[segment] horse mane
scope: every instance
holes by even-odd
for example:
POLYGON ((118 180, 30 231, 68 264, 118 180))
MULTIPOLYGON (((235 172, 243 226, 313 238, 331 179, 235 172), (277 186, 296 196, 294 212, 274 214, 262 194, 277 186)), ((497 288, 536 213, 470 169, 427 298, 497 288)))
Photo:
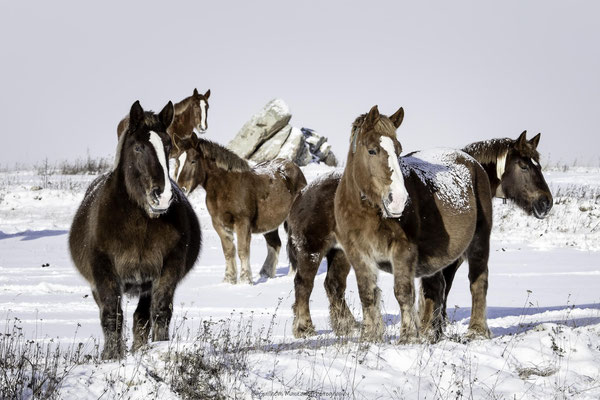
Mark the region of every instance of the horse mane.
MULTIPOLYGON (((351 141, 352 152, 356 152, 356 145, 358 137, 358 133, 364 122, 366 118, 367 114, 366 113, 358 116, 355 120, 352 125, 350 142, 351 141)), ((391 129, 393 132, 396 129, 391 121, 385 115, 381 115, 381 117, 377 119, 373 128, 376 130, 382 130, 386 131, 391 129)))
MULTIPOLYGON (((117 147, 113 166, 113 170, 116 170, 120 162, 123 147, 126 137, 130 135, 129 122, 129 114, 125 117, 127 120, 127 127, 123 133, 119 138, 117 147)), ((158 116, 154 112, 149 110, 144 112, 144 125, 150 128, 150 130, 156 130, 156 126, 159 122, 158 116)))
POLYGON ((192 95, 185 98, 179 102, 174 104, 174 115, 178 115, 182 113, 188 108, 192 101, 194 96, 192 95))
POLYGON ((240 157, 230 150, 220 144, 201 138, 197 139, 196 147, 200 150, 204 157, 215 162, 216 166, 222 169, 233 172, 244 172, 251 171, 252 168, 246 160, 240 157))
POLYGON ((530 158, 539 163, 539 152, 527 142, 524 147, 516 148, 515 143, 517 141, 509 138, 497 138, 473 143, 465 146, 462 150, 470 155, 474 158, 481 164, 495 164, 496 166, 498 179, 500 179, 504 172, 507 155, 510 149, 514 148, 517 151, 524 157, 530 158))

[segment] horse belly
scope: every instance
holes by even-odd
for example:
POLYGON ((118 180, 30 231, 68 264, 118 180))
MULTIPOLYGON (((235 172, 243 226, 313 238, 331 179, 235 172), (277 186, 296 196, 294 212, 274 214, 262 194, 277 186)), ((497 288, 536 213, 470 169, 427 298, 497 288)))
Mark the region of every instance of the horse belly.
POLYGON ((283 184, 272 184, 265 196, 257 199, 257 210, 258 214, 253 227, 253 233, 263 233, 272 231, 282 224, 289 214, 294 197, 283 184))
MULTIPOLYGON (((418 276, 426 276, 431 275, 446 267, 464 254, 471 243, 475 233, 477 218, 476 208, 472 207, 472 212, 458 213, 447 212, 442 215, 441 218, 443 229, 438 225, 436 229, 424 229, 420 238, 419 253, 419 264, 416 271, 418 276)), ((475 205, 475 199, 473 199, 473 205, 475 205)))

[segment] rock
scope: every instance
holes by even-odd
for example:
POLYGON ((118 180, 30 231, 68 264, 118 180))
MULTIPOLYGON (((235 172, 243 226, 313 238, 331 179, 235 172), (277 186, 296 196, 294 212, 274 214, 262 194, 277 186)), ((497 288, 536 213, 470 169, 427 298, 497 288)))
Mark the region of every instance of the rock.
POLYGON ((291 118, 291 113, 287 104, 282 99, 275 99, 267 103, 261 111, 253 116, 240 130, 234 139, 226 146, 241 157, 247 158, 253 154, 259 146, 278 132, 287 125, 291 118))
POLYGON ((319 160, 324 162, 331 150, 331 144, 327 142, 323 142, 321 146, 314 152, 313 152, 315 155, 319 160))
POLYGON ((251 155, 250 160, 256 162, 261 162, 271 160, 277 157, 282 147, 288 138, 292 129, 292 125, 287 125, 276 133, 269 139, 266 141, 251 155))
POLYGON ((301 128, 301 129, 310 148, 311 153, 316 153, 323 143, 328 139, 314 132, 314 130, 307 128, 301 128))
POLYGON ((301 130, 293 126, 286 141, 283 145, 277 157, 280 158, 286 158, 296 163, 297 165, 302 166, 306 165, 312 161, 312 155, 310 154, 309 147, 301 130))
POLYGON ((333 152, 330 151, 328 155, 326 157, 324 161, 326 165, 334 167, 336 167, 338 166, 338 162, 333 152))

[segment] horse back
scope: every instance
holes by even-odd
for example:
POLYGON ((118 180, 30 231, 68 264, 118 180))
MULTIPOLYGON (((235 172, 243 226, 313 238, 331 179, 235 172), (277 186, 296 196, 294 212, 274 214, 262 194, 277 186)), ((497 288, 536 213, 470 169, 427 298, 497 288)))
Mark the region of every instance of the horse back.
POLYGON ((437 149, 424 152, 414 152, 402 158, 402 166, 405 177, 405 184, 409 193, 409 205, 401 220, 404 230, 409 238, 418 244, 419 254, 419 266, 417 276, 428 275, 449 264, 461 256, 466 250, 472 241, 477 229, 479 220, 491 215, 491 200, 488 177, 480 164, 467 154, 460 151, 445 149, 437 149))

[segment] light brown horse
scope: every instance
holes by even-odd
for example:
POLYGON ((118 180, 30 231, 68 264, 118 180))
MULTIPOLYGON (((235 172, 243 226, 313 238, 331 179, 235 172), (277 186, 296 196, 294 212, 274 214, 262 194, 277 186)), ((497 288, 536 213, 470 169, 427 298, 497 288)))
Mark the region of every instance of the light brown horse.
POLYGON ((306 180, 300 168, 291 161, 280 159, 264 162, 252 167, 246 161, 219 144, 206 140, 192 137, 193 146, 187 151, 187 161, 183 167, 177 183, 190 194, 198 185, 206 189, 206 203, 214 227, 220 237, 226 260, 225 282, 236 283, 238 278, 235 254, 236 250, 233 237, 235 232, 237 238, 238 254, 241 264, 240 281, 252 284, 252 275, 249 261, 251 233, 263 233, 267 243, 268 254, 259 274, 264 277, 274 277, 281 245, 278 228, 284 221, 296 196, 306 184, 306 180))
POLYGON ((394 132, 399 124, 398 112, 389 118, 380 114, 375 105, 366 116, 361 116, 355 121, 346 166, 334 198, 335 234, 356 274, 364 316, 362 334, 368 340, 381 340, 384 329, 380 308, 380 291, 376 284, 378 267, 383 264, 390 265, 394 278, 394 293, 401 309, 400 342, 411 342, 418 339, 421 329, 414 307, 415 299, 414 278, 436 273, 464 254, 468 256, 473 304, 468 333, 468 337, 490 337, 486 319, 486 304, 489 246, 489 239, 492 223, 492 207, 488 176, 480 164, 463 152, 451 151, 413 154, 410 161, 403 160, 404 171, 400 168, 399 155, 402 150, 394 132))
MULTIPOLYGON (((350 266, 343 252, 338 246, 333 233, 335 224, 333 201, 341 176, 341 171, 336 171, 311 182, 295 200, 287 220, 288 243, 287 248, 291 269, 296 271, 293 333, 297 337, 305 337, 315 333, 309 310, 309 299, 312 292, 315 277, 323 258, 327 258, 327 274, 324 284, 330 303, 330 322, 336 335, 346 334, 357 325, 345 302, 344 294, 350 266)), ((552 198, 540 168, 538 148, 540 133, 528 141, 524 131, 516 140, 507 138, 487 140, 473 143, 462 149, 481 163, 488 175, 491 185, 491 193, 511 200, 527 212, 536 215, 533 207, 538 207, 537 215, 546 215, 552 205, 552 198)), ((444 318, 447 298, 455 273, 464 258, 459 258, 440 273, 422 279, 422 294, 419 309, 422 319, 422 327, 439 321, 440 310, 444 318), (433 297, 440 293, 445 293, 443 303, 433 297), (434 304, 443 304, 442 310, 433 309, 434 304)), ((391 265, 380 265, 381 270, 391 271, 391 265)), ((441 337, 441 325, 437 325, 437 338, 441 337)), ((402 157, 401 161, 411 155, 402 157)))
MULTIPOLYGON (((195 131, 199 134, 204 133, 208 128, 208 113, 209 107, 208 100, 210 96, 210 88, 205 94, 200 94, 195 87, 192 95, 175 104, 173 122, 169 127, 167 131, 172 141, 173 145, 170 152, 169 157, 176 160, 173 176, 176 177, 180 171, 180 166, 186 161, 179 158, 187 149, 186 145, 189 139, 193 136, 195 131)), ((118 138, 127 129, 129 122, 129 117, 127 116, 120 121, 117 128, 118 138)))

